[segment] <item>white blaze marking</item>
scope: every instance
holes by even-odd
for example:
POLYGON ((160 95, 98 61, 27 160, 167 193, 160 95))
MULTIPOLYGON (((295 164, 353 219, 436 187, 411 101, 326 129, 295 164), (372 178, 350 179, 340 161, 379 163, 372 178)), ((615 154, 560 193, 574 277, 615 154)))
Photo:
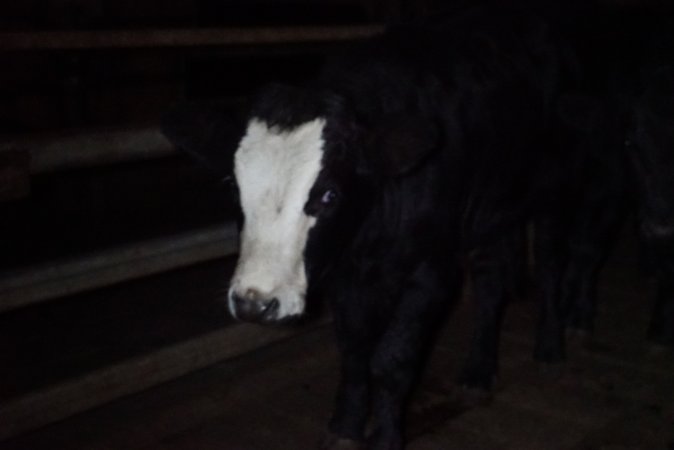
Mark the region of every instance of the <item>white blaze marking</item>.
MULTIPOLYGON (((234 170, 239 185, 241 205, 245 219, 241 237, 241 245, 239 259, 230 287, 230 302, 234 292, 243 297, 250 288, 257 291, 266 299, 276 298, 279 302, 278 318, 303 313, 307 283, 303 256, 309 231, 317 219, 306 214, 304 207, 322 166, 324 119, 318 119, 305 123, 289 131, 282 131, 254 118, 250 123, 235 155, 234 170)), ((230 303, 230 312, 235 312, 230 303)))

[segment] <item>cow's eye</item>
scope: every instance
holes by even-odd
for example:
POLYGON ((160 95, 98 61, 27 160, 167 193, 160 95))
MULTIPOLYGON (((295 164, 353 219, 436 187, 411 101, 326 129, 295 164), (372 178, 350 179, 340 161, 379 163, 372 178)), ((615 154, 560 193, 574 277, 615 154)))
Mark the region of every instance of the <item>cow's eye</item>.
POLYGON ((340 199, 340 194, 338 190, 334 188, 327 188, 324 190, 315 190, 311 196, 305 207, 305 212, 312 216, 317 216, 330 215, 335 211, 340 199))
POLYGON ((321 204, 324 205, 331 205, 337 198, 337 192, 331 189, 327 189, 323 194, 321 198, 321 204))

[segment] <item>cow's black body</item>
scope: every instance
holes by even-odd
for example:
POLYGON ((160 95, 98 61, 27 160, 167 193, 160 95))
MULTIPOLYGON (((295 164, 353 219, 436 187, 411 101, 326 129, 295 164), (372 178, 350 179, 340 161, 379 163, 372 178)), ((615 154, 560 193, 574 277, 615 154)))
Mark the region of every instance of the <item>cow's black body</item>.
MULTIPOLYGON (((577 162, 575 149, 559 146, 561 135, 568 131, 558 120, 558 99, 570 74, 564 50, 540 21, 527 17, 498 15, 462 17, 440 28, 398 29, 357 56, 350 55, 329 71, 325 82, 340 94, 358 126, 382 126, 397 139, 405 139, 404 127, 418 125, 434 147, 421 163, 400 177, 366 174, 368 187, 358 191, 358 202, 367 201, 361 221, 332 271, 329 290, 343 362, 342 376, 330 429, 335 435, 361 440, 370 410, 375 420, 374 448, 399 448, 404 405, 439 321, 461 289, 460 259, 464 253, 477 247, 484 256, 473 259, 472 270, 480 306, 480 318, 473 351, 462 380, 468 384, 488 385, 496 369, 498 334, 503 308, 510 237, 528 214, 565 196, 567 178, 577 162), (378 123, 386 116, 390 122, 378 123)), ((391 151, 384 145, 376 151, 391 151)))
MULTIPOLYGON (((613 126, 604 100, 578 90, 575 61, 570 52, 542 20, 520 12, 479 9, 436 24, 395 28, 332 61, 317 82, 301 88, 274 85, 262 91, 250 115, 280 129, 290 129, 318 117, 325 118, 323 166, 304 208, 307 215, 317 215, 319 193, 331 188, 339 192, 339 202, 324 211, 310 233, 304 257, 309 281, 309 298, 318 291, 331 303, 343 366, 330 430, 337 439, 363 440, 368 417, 373 417, 372 449, 401 449, 404 408, 440 321, 461 292, 464 255, 470 254, 470 269, 479 306, 475 341, 461 380, 467 385, 488 388, 497 369, 498 334, 511 280, 512 264, 524 222, 532 218, 537 222, 536 260, 542 300, 542 313, 536 355, 543 360, 558 360, 563 354, 564 304, 576 314, 573 319, 581 328, 592 322, 596 273, 608 247, 607 231, 613 229, 624 184, 615 181, 626 166, 609 156, 616 146, 607 130, 613 126)), ((165 120, 165 131, 180 146, 205 154, 229 139, 219 128, 222 119, 213 114, 197 114, 197 120, 176 112, 165 120)))

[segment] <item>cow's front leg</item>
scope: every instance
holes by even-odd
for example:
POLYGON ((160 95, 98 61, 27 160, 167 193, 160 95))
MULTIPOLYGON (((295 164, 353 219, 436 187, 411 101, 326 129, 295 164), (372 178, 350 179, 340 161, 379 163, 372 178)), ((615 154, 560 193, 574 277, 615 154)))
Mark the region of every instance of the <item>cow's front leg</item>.
POLYGON ((334 443, 345 440, 351 441, 355 444, 363 441, 365 428, 369 412, 370 384, 369 364, 370 358, 369 352, 349 346, 342 350, 340 381, 337 391, 333 413, 329 426, 330 433, 324 446, 331 449, 334 443))
POLYGON ((446 283, 434 269, 425 264, 416 271, 405 290, 388 327, 377 344, 371 363, 373 398, 372 410, 373 432, 368 441, 368 450, 395 450, 403 448, 403 424, 405 407, 409 399, 409 394, 419 375, 439 323, 447 308, 450 298, 455 297, 460 277, 453 274, 444 279, 452 278, 453 283, 446 283), (448 286, 453 287, 453 291, 448 290, 448 286))
POLYGON ((370 363, 372 352, 383 327, 378 324, 377 315, 372 303, 367 298, 375 293, 359 290, 353 290, 350 296, 341 298, 333 304, 333 321, 341 357, 340 378, 332 417, 329 424, 329 434, 324 444, 325 448, 340 448, 348 446, 350 441, 354 446, 364 441, 364 434, 370 408, 370 363))

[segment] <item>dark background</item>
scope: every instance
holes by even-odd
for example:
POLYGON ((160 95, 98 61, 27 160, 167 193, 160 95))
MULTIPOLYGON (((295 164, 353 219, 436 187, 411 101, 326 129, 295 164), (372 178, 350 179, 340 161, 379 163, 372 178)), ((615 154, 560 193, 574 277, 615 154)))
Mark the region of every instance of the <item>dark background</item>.
MULTIPOLYGON (((338 44, 296 44, 289 45, 126 48, 0 50, 0 142, 27 136, 155 126, 162 111, 180 98, 227 98, 236 101, 246 98, 254 89, 269 80, 300 82, 315 75, 323 60, 338 44)), ((176 156, 139 164, 123 163, 92 168, 33 174, 30 179, 30 195, 0 203, 0 268, 13 268, 93 249, 222 220, 224 213, 218 185, 185 160, 176 156)), ((467 2, 380 0, 269 1, 175 0, 168 2, 156 0, 35 0, 0 3, 0 32, 87 31, 176 29, 187 30, 233 26, 242 27, 311 25, 342 25, 377 24, 419 19, 467 2)), ((609 9, 667 9, 671 1, 606 0, 598 7, 609 9)), ((530 2, 533 6, 554 16, 556 10, 573 11, 575 2, 530 2)), ((588 8, 588 2, 577 2, 579 8, 588 8)))

